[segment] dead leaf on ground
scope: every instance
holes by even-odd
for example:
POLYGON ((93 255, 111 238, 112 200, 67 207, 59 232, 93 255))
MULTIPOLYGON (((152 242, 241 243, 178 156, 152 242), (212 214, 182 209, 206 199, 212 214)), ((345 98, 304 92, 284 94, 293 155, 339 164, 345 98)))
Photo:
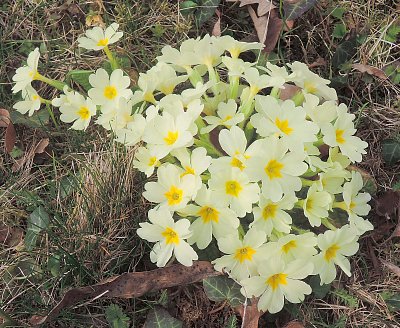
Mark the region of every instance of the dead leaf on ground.
POLYGON ((242 318, 242 327, 249 328, 258 328, 259 319, 263 313, 263 312, 259 311, 257 307, 258 305, 258 298, 252 298, 251 301, 251 305, 242 305, 238 307, 235 308, 236 312, 239 313, 242 318))
POLYGON ((395 213, 398 208, 399 210, 400 204, 400 191, 389 190, 376 199, 375 206, 375 210, 378 215, 383 216, 389 216, 395 213))
POLYGON ((268 12, 275 8, 277 8, 271 1, 267 0, 227 0, 227 2, 240 2, 239 7, 244 7, 242 6, 256 4, 258 5, 257 10, 257 15, 260 16, 266 15, 268 12))
POLYGON ((23 231, 21 228, 17 227, 9 227, 5 225, 2 223, 0 223, 0 244, 3 244, 9 247, 13 247, 18 245, 22 240, 23 236, 23 231))
POLYGON ((215 12, 218 18, 215 24, 214 25, 212 32, 212 35, 217 37, 221 36, 221 13, 217 8, 216 12, 215 12))
POLYGON ((208 277, 220 275, 223 273, 215 271, 210 262, 204 261, 196 261, 191 267, 187 267, 180 264, 176 264, 169 267, 161 268, 149 271, 126 273, 111 279, 105 282, 90 286, 72 289, 67 292, 59 303, 51 310, 47 316, 32 316, 29 322, 33 325, 39 325, 50 321, 56 317, 63 309, 89 298, 96 299, 103 296, 107 298, 132 298, 139 297, 148 292, 172 287, 185 285, 200 281, 208 277))
POLYGON ((385 80, 387 79, 387 77, 383 70, 380 69, 369 65, 359 64, 355 63, 357 64, 352 64, 352 67, 356 70, 362 73, 366 73, 365 72, 380 79, 385 80))
POLYGON ((33 160, 36 154, 43 154, 46 148, 49 144, 49 140, 50 139, 46 138, 45 139, 41 139, 38 144, 34 147, 32 147, 29 151, 24 154, 24 156, 17 160, 15 162, 12 167, 12 171, 15 172, 19 170, 27 163, 33 160))
POLYGON ((16 141, 16 132, 13 123, 10 121, 6 129, 4 138, 5 150, 8 153, 10 153, 13 149, 15 145, 16 141))
POLYGON ((7 109, 0 108, 0 127, 8 128, 7 127, 10 122, 10 115, 7 109))
POLYGON ((383 265, 387 268, 393 273, 399 277, 400 277, 400 268, 397 266, 389 262, 382 260, 380 260, 383 265))
POLYGON ((304 328, 304 325, 298 321, 294 320, 286 324, 283 328, 304 328))
POLYGON ((321 66, 325 67, 326 65, 326 60, 324 58, 320 57, 318 57, 314 62, 307 66, 310 68, 321 67, 321 66))

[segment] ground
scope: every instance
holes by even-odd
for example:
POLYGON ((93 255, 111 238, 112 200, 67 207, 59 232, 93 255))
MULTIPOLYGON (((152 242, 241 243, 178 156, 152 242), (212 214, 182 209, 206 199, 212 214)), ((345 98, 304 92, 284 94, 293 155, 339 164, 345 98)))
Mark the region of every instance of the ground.
MULTIPOLYGON (((75 132, 57 124, 44 114, 45 123, 20 121, 16 126, 18 151, 8 155, 2 149, 0 160, 0 229, 6 230, 13 235, 0 243, 0 325, 5 313, 20 324, 27 324, 31 315, 47 313, 69 288, 93 284, 126 271, 141 271, 154 268, 148 258, 148 246, 135 235, 139 222, 144 221, 148 206, 140 195, 145 179, 131 167, 134 150, 126 150, 109 141, 103 131, 93 127, 86 133, 75 132), (20 242, 28 229, 27 219, 37 208, 49 214, 51 227, 42 233, 30 251, 23 248, 20 242), (45 153, 29 156, 39 142, 46 138, 50 141, 45 153), (19 169, 11 169, 21 155, 25 160, 19 169)), ((393 41, 387 37, 389 27, 398 25, 399 6, 393 0, 322 1, 295 21, 292 30, 282 32, 278 45, 269 59, 285 63, 297 60, 303 61, 324 77, 332 80, 340 98, 357 117, 358 135, 369 143, 368 153, 359 167, 372 178, 376 187, 373 204, 386 190, 390 190, 400 178, 400 164, 388 165, 382 156, 382 141, 400 135, 400 87, 391 79, 384 79, 357 71, 350 64, 359 63, 386 70, 390 65, 397 67, 400 50, 395 35, 393 41), (345 49, 345 59, 338 55, 338 49, 345 49)), ((88 25, 103 21, 107 24, 116 21, 124 32, 123 40, 116 50, 129 64, 127 71, 133 80, 152 65, 161 48, 167 44, 174 46, 187 38, 211 32, 216 21, 214 16, 199 29, 191 16, 182 16, 176 0, 131 1, 96 1, 4 0, 0 6, 0 107, 10 110, 17 97, 11 94, 11 77, 30 51, 39 46, 43 54, 42 69, 54 78, 63 78, 70 69, 88 69, 97 67, 102 60, 92 54, 81 54, 76 41, 88 25)), ((340 275, 330 291, 320 291, 299 306, 289 306, 278 316, 266 315, 261 319, 264 327, 283 327, 289 320, 296 319, 310 327, 400 327, 399 298, 399 276, 380 261, 400 266, 399 238, 388 239, 397 224, 396 213, 378 215, 374 208, 368 217, 377 229, 362 238, 359 252, 352 260, 353 276, 340 275)), ((222 327, 233 312, 229 307, 209 301, 199 284, 188 287, 181 287, 131 300, 96 300, 64 311, 49 327, 108 327, 105 312, 110 304, 117 304, 130 319, 133 327, 142 326, 149 310, 158 304, 166 306, 172 315, 181 320, 189 327, 222 327)), ((247 10, 233 3, 223 1, 220 7, 222 33, 250 39, 254 32, 247 10)), ((50 100, 56 93, 43 85, 37 85, 50 100)))

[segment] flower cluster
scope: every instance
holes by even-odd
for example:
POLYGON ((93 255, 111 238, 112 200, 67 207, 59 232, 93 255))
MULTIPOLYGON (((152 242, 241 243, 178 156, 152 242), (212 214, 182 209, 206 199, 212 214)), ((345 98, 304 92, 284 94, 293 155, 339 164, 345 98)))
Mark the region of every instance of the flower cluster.
MULTIPOLYGON (((136 146, 135 167, 149 178, 142 196, 155 205, 148 213, 149 222, 141 223, 137 232, 140 237, 154 244, 149 258, 161 268, 174 259, 188 267, 198 258, 197 250, 203 250, 213 243, 217 245, 221 255, 211 259, 216 270, 224 271, 241 284, 243 295, 259 297, 259 309, 273 313, 281 310, 285 301, 300 303, 312 290, 304 280, 309 275, 320 275, 321 284, 333 282, 339 266, 347 276, 351 273, 348 257, 357 253, 359 237, 374 226, 362 217, 368 214, 370 195, 362 192, 363 182, 360 173, 348 168, 351 163, 361 161, 367 144, 355 136, 354 116, 344 104, 339 104, 335 90, 329 87, 329 82, 310 71, 305 64, 298 62, 282 67, 267 63, 265 68, 239 58, 242 52, 262 49, 262 44, 238 42, 230 36, 189 39, 178 48, 164 47, 156 65, 140 75, 137 83, 139 90, 132 92, 129 78, 117 65, 108 46, 123 36, 115 23, 104 31, 99 28, 87 31, 85 37, 79 39, 80 46, 93 50, 104 50, 114 67, 112 73, 100 68, 88 78, 92 87, 85 96, 64 85, 62 94, 50 103, 59 108, 61 121, 72 123, 72 129, 86 129, 93 116, 98 115, 96 123, 113 133, 117 141, 128 146, 136 146), (347 213, 345 221, 341 218, 340 212, 347 213), (288 96, 288 88, 296 91, 288 96)), ((37 67, 39 54, 36 50, 29 55, 28 64, 16 71, 14 92, 22 90, 23 101, 16 104, 15 109, 31 114, 40 107, 40 98, 29 82, 38 78, 37 67)), ((55 84, 52 80, 42 77, 42 81, 55 84)))

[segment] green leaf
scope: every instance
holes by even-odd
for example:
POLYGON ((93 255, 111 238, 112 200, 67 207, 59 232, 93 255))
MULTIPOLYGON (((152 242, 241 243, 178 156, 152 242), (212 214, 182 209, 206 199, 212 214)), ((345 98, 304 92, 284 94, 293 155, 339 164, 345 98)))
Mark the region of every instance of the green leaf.
POLYGON ((321 281, 319 275, 314 275, 316 276, 311 276, 310 281, 309 279, 309 284, 313 291, 314 295, 318 298, 323 299, 329 292, 331 288, 331 284, 320 284, 321 281))
POLYGON ((333 291, 331 291, 331 294, 335 295, 341 299, 345 304, 351 308, 357 308, 358 306, 358 298, 350 294, 347 290, 341 289, 336 289, 333 291))
POLYGON ((284 0, 283 3, 283 7, 285 15, 286 20, 293 20, 301 16, 307 11, 313 7, 317 2, 317 0, 299 0, 295 1, 291 0, 284 0))
POLYGON ((16 124, 20 124, 33 128, 40 128, 48 124, 49 120, 49 112, 44 108, 34 113, 32 116, 24 115, 16 111, 11 111, 10 113, 10 117, 13 123, 16 124))
POLYGON ((125 315, 121 308, 118 305, 114 304, 110 304, 112 305, 108 306, 105 312, 106 318, 111 328, 128 328, 129 326, 129 317, 125 315))
POLYGON ((343 64, 348 61, 356 54, 357 50, 357 36, 353 35, 355 36, 351 36, 348 40, 343 41, 342 43, 338 45, 332 59, 332 63, 333 67, 338 68, 343 64))
POLYGON ((395 84, 400 84, 400 66, 396 67, 396 65, 393 64, 386 66, 384 69, 385 74, 390 78, 394 85, 395 84))
POLYGON ((232 315, 226 322, 224 326, 224 328, 237 328, 238 321, 236 316, 234 315, 232 315))
POLYGON ((150 311, 150 312, 147 317, 146 321, 144 325, 144 328, 181 328, 183 324, 182 323, 182 322, 172 317, 165 309, 158 307, 150 311))
POLYGON ((395 312, 400 311, 400 293, 391 292, 389 291, 384 291, 386 292, 381 292, 380 294, 383 300, 384 300, 388 307, 391 312, 395 312))
POLYGON ((335 24, 334 29, 332 33, 332 36, 335 38, 341 39, 345 36, 347 32, 346 27, 344 23, 337 23, 339 24, 335 24))
POLYGON ((27 231, 24 242, 27 250, 30 251, 36 246, 36 242, 40 232, 48 227, 49 223, 49 215, 41 205, 32 212, 28 220, 27 231))
POLYGON ((194 13, 197 7, 198 6, 196 2, 192 1, 185 1, 179 4, 180 12, 182 15, 186 16, 194 13))
POLYGON ((160 24, 158 23, 154 25, 155 26, 151 28, 151 30, 153 34, 156 38, 161 38, 164 34, 166 31, 166 29, 160 24))
POLYGON ((338 7, 334 8, 330 14, 332 16, 338 19, 342 19, 344 14, 346 11, 346 9, 342 7, 338 7))
POLYGON ((245 302, 245 298, 240 292, 241 286, 231 279, 225 276, 219 276, 207 278, 203 280, 203 286, 206 293, 209 299, 217 302, 221 302, 227 300, 229 304, 233 307, 239 306, 245 302))
POLYGON ((60 272, 60 256, 56 254, 49 257, 47 265, 47 267, 50 272, 54 277, 58 277, 60 272))
POLYGON ((221 0, 200 0, 196 11, 195 14, 196 21, 198 25, 198 27, 200 27, 208 20, 213 16, 219 4, 220 4, 221 0))
POLYGON ((386 41, 394 43, 396 42, 398 37, 400 33, 400 25, 394 24, 392 24, 387 30, 385 35, 384 38, 386 41))
POLYGON ((397 182, 393 184, 392 189, 395 191, 400 191, 400 181, 397 181, 397 182))
POLYGON ((72 175, 67 175, 69 176, 65 176, 61 179, 59 189, 60 198, 63 199, 70 195, 72 192, 77 186, 77 182, 76 177, 72 175))
POLYGON ((80 85, 87 91, 92 88, 91 84, 89 82, 89 76, 94 72, 90 70, 71 70, 67 75, 66 79, 70 79, 80 85))
POLYGON ((382 142, 382 156, 386 164, 391 165, 393 165, 399 161, 400 161, 400 140, 398 139, 387 139, 382 142))

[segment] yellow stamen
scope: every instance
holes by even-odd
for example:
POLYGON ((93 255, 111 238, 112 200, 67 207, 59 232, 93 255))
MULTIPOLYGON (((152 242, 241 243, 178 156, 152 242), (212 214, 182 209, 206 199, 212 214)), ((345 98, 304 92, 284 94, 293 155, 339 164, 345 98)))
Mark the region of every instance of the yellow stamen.
POLYGON ((195 175, 195 171, 192 167, 186 166, 185 168, 185 172, 184 172, 179 176, 182 177, 189 174, 195 175))
POLYGON ((317 90, 317 89, 314 83, 307 81, 305 82, 304 83, 304 88, 308 93, 312 93, 312 94, 316 92, 317 90))
POLYGON ((275 178, 280 178, 282 177, 281 170, 284 166, 283 164, 274 159, 272 160, 270 160, 264 169, 266 173, 271 180, 275 178))
POLYGON ((149 159, 148 166, 155 166, 158 160, 157 159, 154 155, 153 157, 152 157, 149 159))
POLYGON ((336 131, 336 142, 340 144, 341 144, 345 143, 345 139, 343 138, 344 130, 338 129, 336 131))
POLYGON ((167 145, 173 145, 176 141, 178 139, 179 133, 178 131, 172 132, 174 131, 168 131, 168 133, 164 140, 165 141, 167 145))
POLYGON ((111 100, 115 98, 116 97, 118 93, 116 88, 114 86, 108 85, 110 86, 106 86, 104 90, 104 95, 107 99, 111 100))
POLYGON ((262 214, 263 219, 266 220, 274 218, 276 214, 278 206, 275 204, 269 204, 264 207, 262 214))
POLYGON ((266 280, 266 284, 270 286, 273 289, 271 290, 275 290, 277 289, 279 285, 287 285, 287 278, 286 280, 287 274, 282 273, 278 273, 273 275, 266 280))
POLYGON ((226 193, 235 197, 238 197, 243 188, 242 187, 237 181, 231 180, 229 181, 227 181, 225 185, 226 189, 226 193))
POLYGON ((211 221, 218 223, 219 219, 219 211, 218 211, 214 208, 208 206, 204 206, 199 210, 198 215, 200 215, 205 223, 207 223, 211 221))
POLYGON ((162 232, 162 236, 165 237, 166 241, 166 244, 170 244, 172 243, 178 245, 180 241, 179 236, 176 232, 176 231, 169 227, 168 227, 162 232))
POLYGON ((32 95, 32 100, 35 101, 41 98, 37 95, 32 95))
POLYGON ((104 38, 104 39, 99 40, 97 44, 97 46, 103 46, 103 47, 108 45, 109 41, 109 40, 108 38, 104 38))
POLYGON ((334 244, 328 248, 325 252, 324 258, 328 263, 331 259, 336 257, 336 255, 337 251, 341 248, 336 244, 334 244))
POLYGON ((289 127, 289 123, 288 120, 282 120, 282 121, 278 118, 276 118, 275 123, 276 125, 279 129, 280 130, 287 135, 290 135, 292 133, 293 129, 294 128, 289 127))
POLYGON ((81 106, 78 112, 77 113, 81 119, 85 120, 89 119, 90 115, 90 112, 88 108, 84 106, 81 106))
POLYGON ((242 161, 235 157, 234 157, 231 162, 231 166, 234 167, 236 167, 239 168, 242 172, 245 168, 245 166, 242 161))
POLYGON ((292 240, 282 246, 281 250, 287 254, 291 249, 298 247, 297 246, 297 244, 295 240, 292 240))
POLYGON ((306 200, 306 209, 307 211, 311 211, 313 207, 313 200, 310 198, 306 200))
POLYGON ((173 184, 167 193, 164 194, 167 199, 168 203, 168 205, 175 205, 179 204, 182 200, 183 195, 183 191, 175 186, 173 184))
POLYGON ((243 263, 245 260, 252 261, 253 256, 256 252, 257 251, 248 246, 245 247, 241 248, 240 248, 236 250, 234 258, 240 262, 241 263, 243 263))

